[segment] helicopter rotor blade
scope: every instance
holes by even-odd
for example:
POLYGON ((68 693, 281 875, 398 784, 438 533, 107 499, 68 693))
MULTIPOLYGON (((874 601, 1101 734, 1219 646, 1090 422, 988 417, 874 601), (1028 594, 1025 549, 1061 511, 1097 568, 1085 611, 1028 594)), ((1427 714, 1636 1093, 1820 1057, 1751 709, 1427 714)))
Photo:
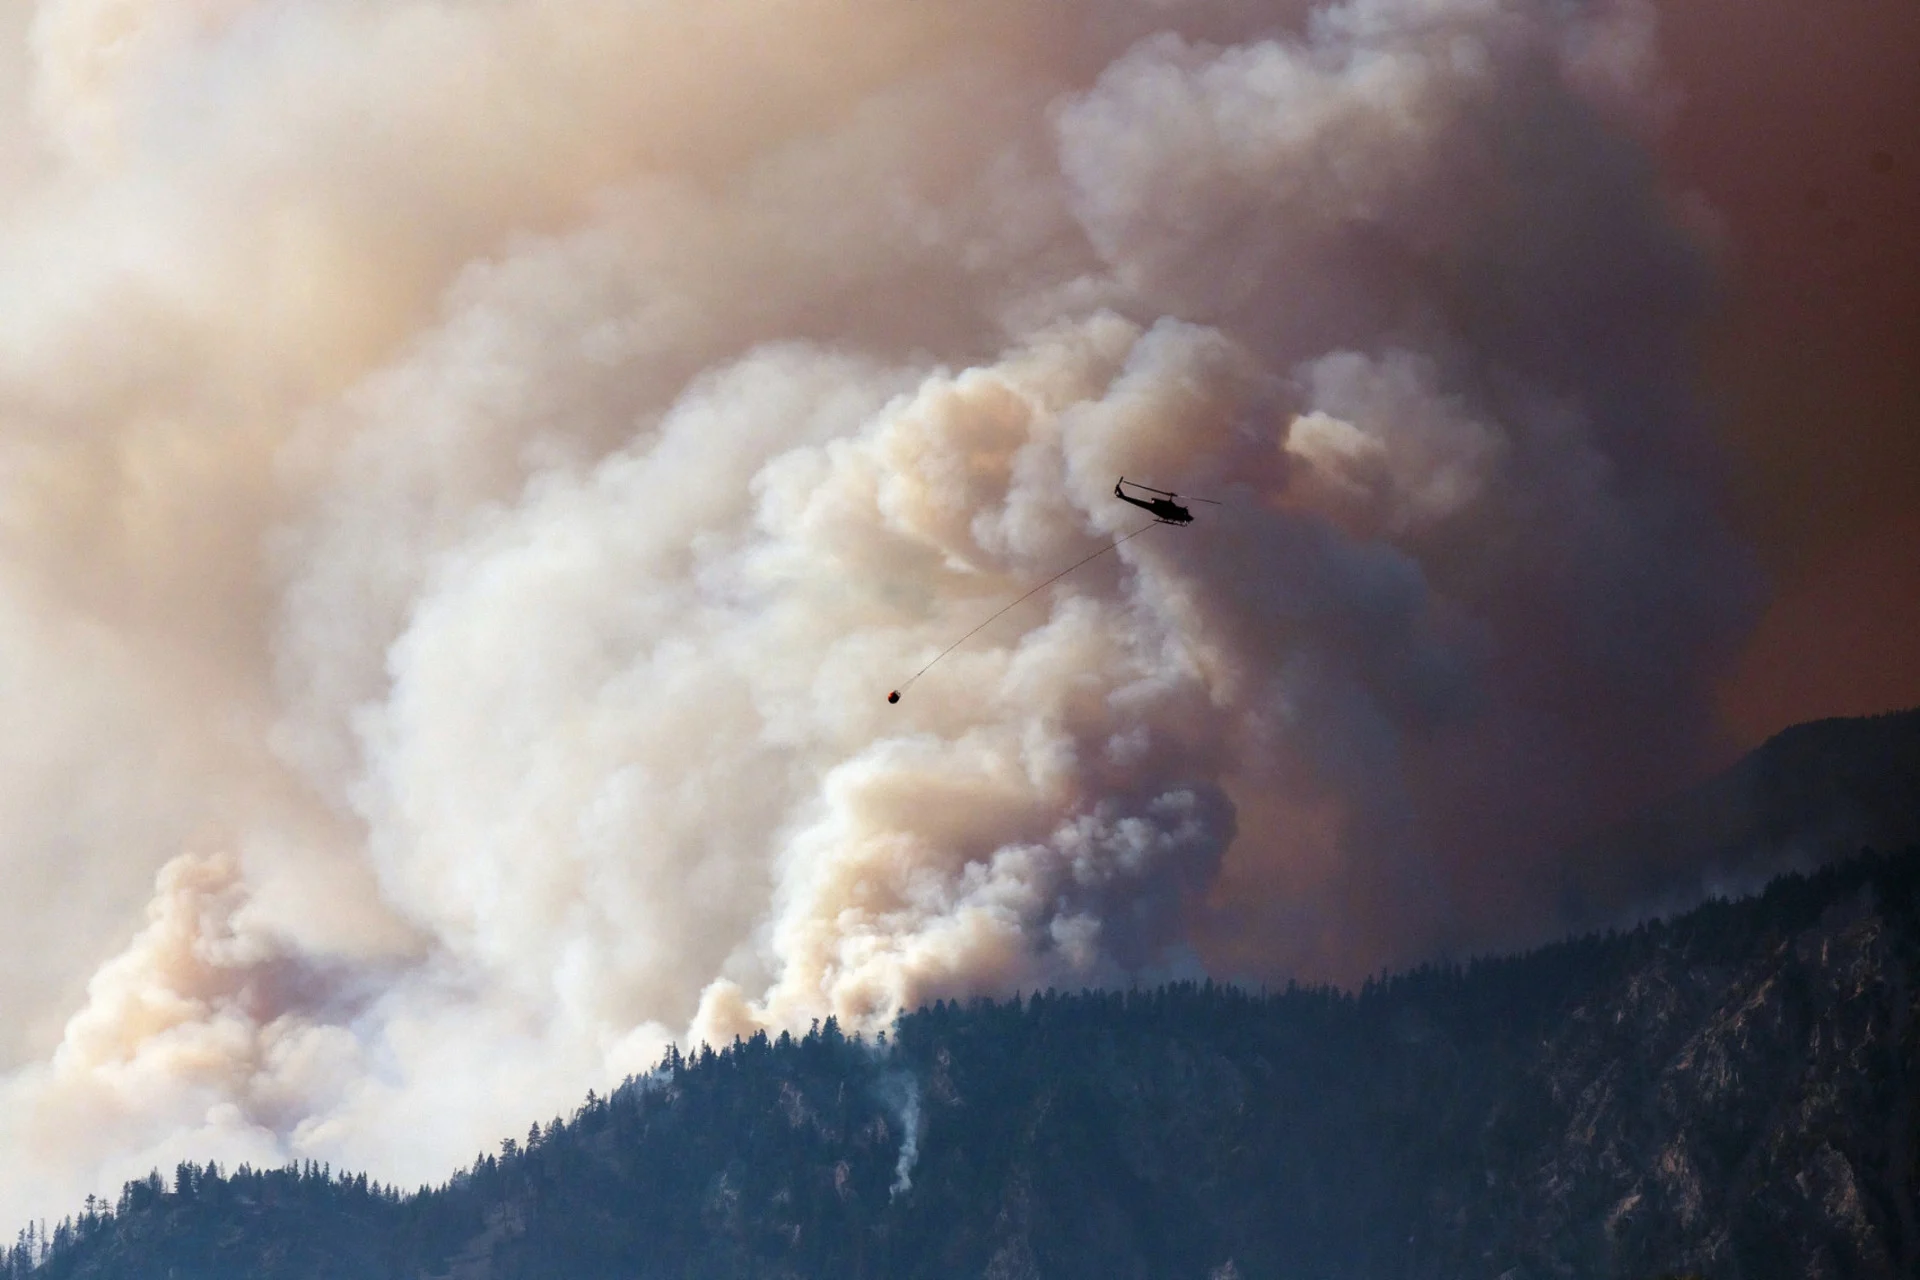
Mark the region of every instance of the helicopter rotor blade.
POLYGON ((1125 481, 1123 476, 1120 483, 1151 493, 1170 498, 1178 496, 1172 492, 1160 490, 1137 482, 1125 481))

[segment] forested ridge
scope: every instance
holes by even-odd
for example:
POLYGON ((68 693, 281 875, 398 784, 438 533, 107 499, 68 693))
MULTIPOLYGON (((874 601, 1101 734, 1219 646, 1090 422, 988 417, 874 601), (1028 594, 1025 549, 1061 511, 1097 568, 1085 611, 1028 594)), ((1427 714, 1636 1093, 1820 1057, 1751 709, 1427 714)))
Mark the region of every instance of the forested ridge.
POLYGON ((264 1170, 181 1164, 51 1227, 24 1231, 0 1268, 4 1280, 446 1277, 1218 1277, 1851 1276, 1920 1275, 1915 1182, 1920 849, 1777 880, 1760 898, 1708 904, 1675 919, 1460 966, 1429 966, 1345 992, 1324 988, 1258 992, 1208 983, 937 1005, 900 1017, 889 1038, 848 1037, 830 1020, 802 1036, 761 1037, 680 1055, 481 1157, 439 1186, 408 1192, 316 1165, 264 1170))

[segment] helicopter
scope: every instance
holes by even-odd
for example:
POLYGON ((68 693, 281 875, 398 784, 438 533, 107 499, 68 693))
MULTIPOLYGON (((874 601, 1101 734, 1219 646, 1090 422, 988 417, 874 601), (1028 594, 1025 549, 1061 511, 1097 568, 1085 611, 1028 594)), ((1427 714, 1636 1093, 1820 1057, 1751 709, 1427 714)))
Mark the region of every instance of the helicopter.
MULTIPOLYGON (((1171 492, 1158 490, 1135 482, 1128 482, 1122 476, 1115 485, 1114 495, 1127 503, 1143 508, 1151 513, 1162 523, 1178 525, 1191 524, 1194 518, 1189 508, 1173 500, 1179 495, 1171 492), (1160 496, 1145 500, 1124 493, 1122 485, 1160 496)), ((1216 505, 1220 505, 1213 499, 1189 499, 1216 505)))

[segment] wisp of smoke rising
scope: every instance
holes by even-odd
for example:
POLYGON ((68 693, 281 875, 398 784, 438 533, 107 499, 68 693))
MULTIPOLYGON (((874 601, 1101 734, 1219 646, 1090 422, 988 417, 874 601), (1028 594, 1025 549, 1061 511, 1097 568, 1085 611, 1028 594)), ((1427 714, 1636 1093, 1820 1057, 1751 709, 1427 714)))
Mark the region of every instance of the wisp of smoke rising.
POLYGON ((917 1161, 921 1125, 920 1092, 917 1080, 911 1073, 895 1072, 882 1076, 881 1087, 884 1102, 892 1109, 901 1126, 901 1144, 896 1163, 894 1178, 889 1191, 890 1198, 896 1198, 910 1191, 912 1186, 911 1173, 917 1161))
POLYGON ((1690 391, 1689 341, 1709 291, 1703 257, 1645 155, 1662 96, 1646 0, 1063 0, 493 3, 44 0, 5 8, 0 154, 33 156, 0 176, 0 632, 0 869, 34 909, 5 938, 0 1216, 51 1215, 174 1160, 317 1160, 423 1182, 689 1037, 713 1039, 830 1016, 869 1029, 932 997, 1141 981, 1198 964, 1221 976, 1330 978, 1551 933, 1583 868, 1540 851, 1648 794, 1700 750, 1714 680, 1753 607, 1745 558, 1715 516, 1713 449, 1690 391), (1190 527, 1128 542, 982 630, 896 707, 876 695, 1006 600, 1134 522, 1110 490, 1121 474, 1229 500, 1190 527))

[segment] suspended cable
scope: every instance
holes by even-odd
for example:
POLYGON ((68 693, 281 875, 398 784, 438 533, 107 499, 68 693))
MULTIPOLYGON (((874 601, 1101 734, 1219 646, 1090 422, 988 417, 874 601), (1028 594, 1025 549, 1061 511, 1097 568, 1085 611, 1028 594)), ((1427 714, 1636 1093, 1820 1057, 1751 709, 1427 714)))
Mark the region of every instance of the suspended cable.
POLYGON ((890 692, 887 699, 888 703, 898 703, 906 690, 933 666, 959 646, 1000 617, 1027 599, 1075 570, 1114 549, 1163 521, 1155 520, 1107 544, 1032 588, 994 613, 939 653, 897 689, 890 692))

